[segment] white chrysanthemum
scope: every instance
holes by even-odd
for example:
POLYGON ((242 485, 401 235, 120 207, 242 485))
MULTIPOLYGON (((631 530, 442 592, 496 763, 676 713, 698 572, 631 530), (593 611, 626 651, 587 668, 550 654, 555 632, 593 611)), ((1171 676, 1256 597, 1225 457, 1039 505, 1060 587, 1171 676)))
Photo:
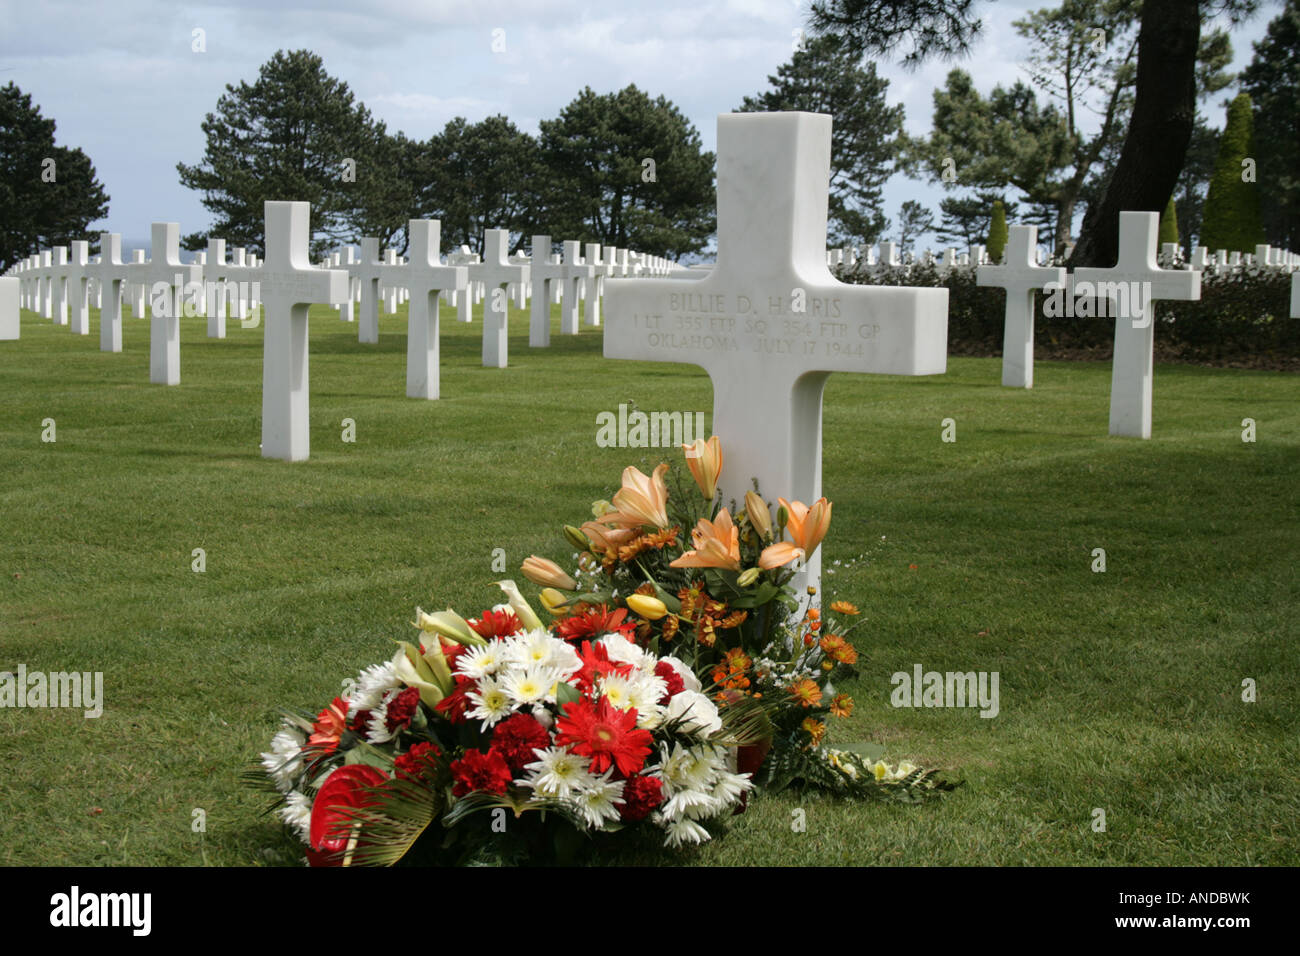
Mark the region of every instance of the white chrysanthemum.
POLYGON ((542 629, 535 629, 511 640, 508 653, 512 662, 526 667, 535 666, 553 666, 557 664, 555 647, 556 641, 548 632, 542 629))
POLYGON ((583 663, 578 651, 569 642, 553 637, 549 637, 552 654, 550 663, 566 680, 582 669, 583 663))
POLYGON ((716 815, 722 808, 722 803, 706 791, 695 789, 682 789, 677 791, 661 806, 661 812, 666 821, 675 821, 689 817, 693 819, 707 819, 716 815))
POLYGON ((708 830, 693 820, 686 819, 671 822, 665 827, 666 833, 665 846, 673 848, 688 844, 700 844, 708 841, 712 838, 708 830))
POLYGON ((511 713, 514 703, 498 681, 490 677, 486 677, 478 681, 476 689, 468 692, 467 696, 476 706, 465 714, 468 719, 479 719, 483 721, 483 729, 487 729, 511 713))
POLYGON ((378 706, 372 709, 366 727, 366 738, 369 743, 380 744, 390 741, 400 732, 401 728, 390 730, 387 724, 387 709, 389 705, 405 688, 389 690, 378 706))
POLYGON ((554 701, 554 692, 556 685, 560 680, 560 675, 553 668, 541 666, 529 666, 525 668, 511 668, 500 677, 500 685, 514 703, 529 705, 545 701, 554 701))
POLYGON ((309 841, 312 799, 300 792, 295 790, 288 793, 285 804, 278 809, 278 814, 283 822, 291 827, 305 844, 309 841))
POLYGON ((598 682, 599 695, 603 695, 610 705, 620 710, 627 710, 631 705, 629 698, 631 686, 628 678, 615 674, 604 674, 598 682))
POLYGON ((392 689, 404 686, 400 680, 391 661, 386 661, 381 664, 372 665, 360 672, 354 689, 348 700, 349 706, 347 716, 349 721, 362 711, 371 709, 380 705, 385 694, 392 689))
POLYGON ((612 768, 600 777, 589 777, 588 783, 567 802, 581 815, 589 827, 603 830, 605 822, 616 822, 620 816, 617 805, 625 802, 623 798, 624 782, 611 780, 612 768))
POLYGON ((685 788, 685 765, 693 763, 693 758, 687 748, 678 743, 661 742, 660 747, 660 762, 654 766, 646 768, 645 773, 657 773, 662 780, 665 788, 670 791, 674 788, 685 788))
POLYGON ((520 785, 531 788, 539 797, 563 800, 567 799, 580 790, 586 788, 593 779, 588 769, 589 761, 561 747, 552 747, 535 750, 539 760, 524 766, 529 773, 520 785))
POLYGON ((493 675, 501 668, 506 649, 505 642, 492 640, 483 645, 471 647, 457 657, 456 669, 461 675, 477 680, 493 675))
POLYGON ((262 764, 278 789, 283 793, 289 793, 293 788, 293 782, 302 769, 298 760, 305 737, 295 729, 285 729, 276 734, 272 739, 270 752, 261 753, 262 764))
POLYGON ((719 800, 724 807, 729 807, 738 802, 741 795, 754 787, 749 774, 737 774, 727 771, 719 772, 711 795, 719 800))

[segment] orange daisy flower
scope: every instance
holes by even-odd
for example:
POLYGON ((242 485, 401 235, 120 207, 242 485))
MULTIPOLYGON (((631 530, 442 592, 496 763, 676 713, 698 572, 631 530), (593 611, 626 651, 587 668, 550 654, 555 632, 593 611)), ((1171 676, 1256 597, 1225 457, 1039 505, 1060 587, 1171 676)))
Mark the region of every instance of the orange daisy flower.
POLYGON ((811 717, 803 719, 801 724, 801 728, 810 734, 812 746, 816 746, 820 743, 826 732, 826 724, 811 717))
POLYGON ((852 697, 843 693, 835 695, 832 699, 830 706, 831 713, 838 718, 846 718, 851 715, 854 707, 854 701, 852 697))
POLYGON ((835 612, 853 616, 861 613, 859 609, 853 604, 847 601, 837 600, 831 604, 830 609, 835 612))
POLYGON ((822 689, 810 678, 803 678, 788 687, 788 691, 795 701, 806 708, 819 705, 822 699, 822 689))

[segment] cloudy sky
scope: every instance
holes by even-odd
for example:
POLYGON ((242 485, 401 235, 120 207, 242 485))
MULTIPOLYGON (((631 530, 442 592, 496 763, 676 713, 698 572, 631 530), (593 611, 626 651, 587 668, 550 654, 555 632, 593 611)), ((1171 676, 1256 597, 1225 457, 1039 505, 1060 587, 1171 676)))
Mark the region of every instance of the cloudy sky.
MULTIPOLYGON (((706 149, 714 149, 716 117, 767 86, 767 77, 790 57, 794 32, 806 24, 807 0, 536 0, 508 3, 497 0, 229 0, 225 2, 0 0, 0 83, 15 82, 57 125, 57 142, 86 150, 111 198, 109 217, 93 227, 147 240, 151 220, 179 220, 182 232, 205 230, 211 221, 197 194, 178 184, 176 162, 198 163, 205 147, 200 123, 229 84, 255 80, 260 66, 279 49, 309 48, 390 128, 424 140, 457 115, 476 121, 499 112, 534 134, 540 119, 553 117, 586 85, 603 94, 632 84, 673 101, 699 130, 706 149), (204 31, 206 52, 192 51, 195 29, 204 31), (504 30, 505 52, 491 50, 496 30, 504 30)), ((1024 77, 1019 65, 1029 52, 1010 24, 1030 8, 1053 5, 1049 0, 1002 0, 983 4, 984 32, 970 59, 955 64, 937 62, 911 73, 894 62, 879 62, 878 71, 890 80, 889 100, 905 104, 907 131, 918 134, 929 130, 932 92, 954 64, 969 69, 982 92, 1024 77)), ((896 176, 885 189, 885 213, 896 223, 900 202, 916 198, 936 209, 942 190, 896 176)), ((1236 70, 1249 61, 1252 45, 1281 5, 1267 0, 1261 13, 1233 35, 1236 70)), ((1221 95, 1205 109, 1214 125, 1222 126, 1221 95)))

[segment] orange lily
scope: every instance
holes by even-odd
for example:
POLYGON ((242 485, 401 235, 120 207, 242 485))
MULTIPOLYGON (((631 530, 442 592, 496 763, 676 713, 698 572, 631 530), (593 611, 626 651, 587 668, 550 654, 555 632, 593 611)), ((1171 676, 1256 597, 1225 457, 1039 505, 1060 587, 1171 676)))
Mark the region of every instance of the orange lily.
POLYGON ((798 501, 790 502, 778 497, 779 504, 786 508, 789 516, 787 526, 795 545, 807 554, 814 552, 822 541, 829 527, 832 505, 823 496, 810 507, 798 501))
POLYGON ((588 521, 583 524, 580 530, 590 541, 594 549, 602 553, 609 554, 636 537, 638 531, 634 528, 612 527, 598 521, 588 521))
POLYGON ((740 571, 739 533, 728 510, 723 507, 718 513, 713 522, 703 517, 692 531, 692 538, 695 550, 689 551, 670 563, 670 567, 712 567, 740 571))
POLYGON ((786 565, 795 560, 806 557, 806 551, 788 542, 779 542, 766 548, 761 552, 758 563, 758 567, 764 570, 769 570, 786 565))
POLYGON ((647 476, 633 466, 629 466, 624 470, 621 489, 613 495, 613 503, 619 511, 603 515, 601 519, 604 523, 616 524, 626 527, 650 525, 656 528, 666 528, 669 523, 666 512, 667 490, 663 476, 668 469, 668 464, 661 464, 654 469, 652 476, 647 476))
POLYGON ((697 485, 706 499, 711 502, 716 495, 717 483, 723 464, 723 458, 719 438, 715 435, 706 440, 698 437, 692 444, 682 446, 688 466, 697 485))

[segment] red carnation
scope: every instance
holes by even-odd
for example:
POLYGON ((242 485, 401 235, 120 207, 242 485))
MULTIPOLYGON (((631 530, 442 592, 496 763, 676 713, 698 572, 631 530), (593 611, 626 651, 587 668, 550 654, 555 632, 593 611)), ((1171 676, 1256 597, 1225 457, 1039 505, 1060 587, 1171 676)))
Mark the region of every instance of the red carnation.
POLYGON ((521 629, 521 625, 515 614, 511 611, 504 610, 500 611, 490 610, 482 613, 478 619, 472 619, 467 622, 473 630, 486 640, 508 637, 521 629))
POLYGON ((349 725, 349 729, 358 734, 364 736, 372 713, 370 709, 358 711, 349 725))
POLYGON ((635 727, 637 713, 635 709, 621 710, 613 706, 602 696, 597 706, 585 699, 569 704, 557 722, 558 744, 572 744, 573 752, 591 758, 590 771, 596 774, 604 773, 612 765, 616 766, 620 776, 626 777, 639 772, 651 750, 652 736, 649 731, 635 727))
POLYGON ((631 640, 636 627, 636 621, 627 619, 627 612, 624 607, 611 611, 603 604, 585 610, 557 622, 553 628, 556 636, 575 643, 583 640, 596 638, 608 633, 617 633, 631 640))
POLYGON ((551 744, 551 736, 544 726, 531 715, 526 713, 517 713, 496 725, 492 740, 492 750, 500 754, 508 764, 512 772, 519 772, 524 765, 537 759, 534 750, 548 748, 551 744))
POLYGON ((455 691, 438 702, 434 709, 443 715, 452 724, 464 723, 466 719, 465 713, 472 708, 472 703, 467 694, 477 686, 476 682, 472 679, 457 675, 455 691))
POLYGON ((685 689, 683 679, 677 669, 666 661, 658 661, 655 666, 654 673, 665 681, 667 688, 666 694, 658 702, 662 704, 685 689))
POLYGON ((455 781, 453 795, 459 797, 464 796, 472 791, 481 791, 503 795, 511 781, 511 771, 504 758, 493 749, 486 754, 476 750, 467 750, 462 758, 450 764, 450 770, 455 781))
POLYGON ((386 728, 390 733, 409 726, 419 705, 419 689, 414 687, 408 687, 399 693, 388 703, 386 711, 386 728))
POLYGON ((398 756, 393 760, 397 776, 406 778, 417 777, 436 769, 436 761, 442 756, 442 752, 435 744, 428 742, 418 742, 410 747, 406 753, 398 756))
POLYGON ((388 774, 377 768, 362 764, 353 764, 340 767, 331 773, 319 790, 313 802, 309 832, 310 847, 316 853, 308 854, 314 865, 339 865, 338 853, 346 847, 349 839, 347 810, 373 806, 377 801, 371 790, 388 779, 388 774))
POLYGON ((626 779, 623 792, 624 803, 618 809, 623 820, 633 822, 641 821, 663 802, 661 779, 653 777, 637 775, 626 779))

